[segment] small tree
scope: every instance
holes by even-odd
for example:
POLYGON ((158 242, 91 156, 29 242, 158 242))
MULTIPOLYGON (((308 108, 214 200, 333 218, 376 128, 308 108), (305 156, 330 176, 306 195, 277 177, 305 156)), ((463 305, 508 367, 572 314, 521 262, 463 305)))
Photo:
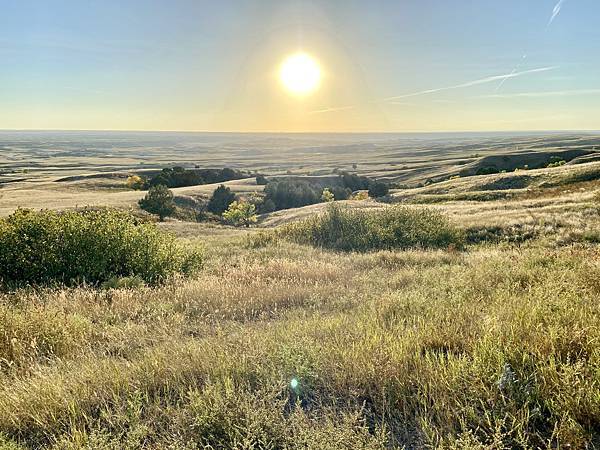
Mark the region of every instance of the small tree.
POLYGON ((127 178, 126 185, 129 188, 135 190, 141 190, 145 187, 146 181, 141 177, 137 175, 132 175, 127 178))
POLYGON ((162 220, 174 213, 176 209, 173 199, 173 194, 165 185, 159 185, 151 188, 144 198, 138 202, 139 206, 144 210, 150 213, 158 215, 161 222, 162 220))
POLYGON ((257 222, 256 208, 254 204, 242 201, 233 201, 225 212, 223 212, 222 217, 227 221, 236 226, 242 226, 249 227, 253 223, 257 222))
POLYGON ((369 184, 368 195, 373 198, 377 198, 386 196, 389 192, 389 186, 385 183, 377 181, 376 181, 369 184))
POLYGON ((235 201, 235 195, 231 192, 230 188, 224 185, 220 185, 213 193, 211 197, 207 206, 207 209, 211 212, 219 215, 226 211, 231 203, 235 201))
POLYGON ((329 188, 324 188, 321 197, 321 201, 324 202, 332 202, 335 200, 335 196, 334 195, 330 190, 329 188))

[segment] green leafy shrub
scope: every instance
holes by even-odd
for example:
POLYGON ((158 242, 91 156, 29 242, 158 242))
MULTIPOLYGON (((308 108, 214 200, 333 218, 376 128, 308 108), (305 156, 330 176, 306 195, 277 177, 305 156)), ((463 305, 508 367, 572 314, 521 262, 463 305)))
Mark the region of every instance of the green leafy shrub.
POLYGON ((151 188, 144 198, 139 200, 138 205, 144 210, 150 213, 158 215, 162 222, 165 218, 174 214, 176 210, 173 193, 164 185, 158 185, 151 188))
POLYGON ((222 214, 223 219, 236 226, 241 226, 250 227, 251 224, 257 222, 256 207, 254 204, 242 201, 234 201, 229 206, 227 210, 222 214))
POLYGON ((287 226, 282 231, 283 236, 299 243, 346 251, 362 251, 386 249, 433 248, 462 247, 464 240, 462 232, 452 225, 444 215, 429 209, 419 209, 396 206, 377 211, 365 211, 344 209, 335 204, 331 204, 325 213, 287 226))
POLYGON ((158 283, 178 273, 187 274, 199 268, 201 261, 199 252, 192 250, 187 251, 177 243, 175 237, 161 230, 154 224, 141 222, 130 214, 111 210, 88 210, 77 212, 32 211, 21 209, 0 221, 0 287, 7 288, 31 285, 61 284, 74 285, 85 283, 97 285, 113 278, 137 276, 147 283, 158 283))
POLYGON ((566 161, 560 157, 556 156, 551 156, 548 161, 546 167, 551 168, 559 167, 565 165, 566 161))
POLYGON ((321 197, 321 201, 324 202, 333 202, 335 199, 335 197, 333 193, 331 192, 329 188, 325 188, 322 193, 321 197))

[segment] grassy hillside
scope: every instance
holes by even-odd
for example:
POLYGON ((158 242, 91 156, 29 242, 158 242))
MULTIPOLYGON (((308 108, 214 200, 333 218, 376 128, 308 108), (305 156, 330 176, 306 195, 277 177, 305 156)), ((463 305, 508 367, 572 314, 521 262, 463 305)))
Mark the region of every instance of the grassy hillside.
MULTIPOLYGON (((275 177, 321 177, 322 181, 335 179, 334 172, 347 171, 390 182, 402 187, 414 188, 432 182, 439 183, 458 175, 475 175, 479 169, 493 166, 499 171, 528 165, 532 168, 542 167, 554 157, 564 158, 569 163, 593 162, 597 157, 600 139, 597 135, 548 135, 479 137, 475 136, 431 136, 421 139, 389 135, 372 137, 356 136, 258 136, 237 143, 219 142, 208 144, 192 134, 163 141, 149 135, 121 136, 117 134, 112 138, 82 135, 50 136, 40 145, 38 137, 16 137, 0 133, 0 145, 3 149, 0 159, 0 216, 8 215, 18 207, 62 209, 88 205, 128 208, 140 198, 140 192, 123 190, 128 173, 155 173, 162 168, 178 165, 190 168, 197 166, 210 168, 225 167, 259 172, 275 177)), ((176 195, 207 195, 215 189, 212 185, 178 188, 176 195)), ((249 179, 230 182, 232 189, 241 192, 251 192, 263 189, 249 179)))
POLYGON ((0 429, 5 445, 65 448, 267 448, 421 448, 425 446, 452 448, 578 448, 599 443, 600 407, 598 376, 600 369, 598 296, 600 292, 600 262, 595 248, 473 248, 467 252, 428 251, 380 252, 361 254, 334 253, 278 241, 257 247, 248 246, 246 238, 218 237, 207 240, 207 267, 197 279, 176 282, 163 288, 101 291, 79 289, 8 293, 1 297, 0 346, 0 429))
MULTIPOLYGON (((0 293, 0 448, 105 449, 227 449, 401 449, 600 448, 600 255, 600 163, 591 161, 552 168, 456 178, 419 187, 396 189, 387 199, 337 202, 349 211, 342 217, 328 215, 325 203, 266 214, 253 229, 237 229, 218 224, 171 221, 157 225, 176 234, 180 246, 203 249, 204 268, 191 278, 174 278, 157 286, 33 288, 0 293)), ((13 184, 0 190, 0 213, 5 214, 22 202, 61 209, 79 204, 107 204, 128 209, 144 193, 92 187, 103 177, 61 183, 13 184)), ((235 192, 252 192, 261 188, 252 179, 227 182, 235 192)), ((207 196, 215 185, 175 189, 176 195, 207 196)), ((555 138, 555 148, 573 147, 573 138, 555 138)), ((447 171, 432 159, 431 170, 447 171)), ((478 151, 469 147, 463 142, 461 153, 478 151)), ((493 144, 506 149, 509 141, 493 144)))

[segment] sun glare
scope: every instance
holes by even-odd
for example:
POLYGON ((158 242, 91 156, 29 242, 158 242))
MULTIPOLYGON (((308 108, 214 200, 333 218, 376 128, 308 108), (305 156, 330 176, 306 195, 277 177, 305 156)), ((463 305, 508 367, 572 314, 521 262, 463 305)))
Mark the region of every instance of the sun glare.
POLYGON ((279 75, 282 85, 291 93, 295 95, 302 96, 310 94, 316 90, 319 86, 321 78, 321 70, 317 62, 309 55, 305 53, 297 53, 286 58, 281 65, 279 75))

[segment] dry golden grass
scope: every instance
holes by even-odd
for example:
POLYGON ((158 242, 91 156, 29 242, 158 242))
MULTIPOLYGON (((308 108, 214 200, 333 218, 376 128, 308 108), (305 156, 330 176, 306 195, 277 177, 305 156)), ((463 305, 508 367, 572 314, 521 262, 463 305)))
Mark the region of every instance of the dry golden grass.
MULTIPOLYGON (((8 215, 18 208, 41 209, 69 209, 87 206, 105 206, 123 209, 137 208, 137 203, 147 192, 140 191, 124 190, 120 188, 109 190, 102 188, 102 180, 99 180, 100 187, 82 186, 78 183, 70 183, 66 184, 53 182, 41 183, 17 183, 4 187, 0 193, 0 216, 8 215)), ((223 183, 177 188, 172 189, 175 195, 210 196, 215 189, 221 184, 228 185, 235 193, 249 193, 261 191, 265 186, 257 186, 254 178, 239 180, 235 180, 223 183)), ((126 181, 122 181, 123 187, 126 181)))
POLYGON ((207 245, 207 269, 196 279, 175 281, 163 288, 102 291, 79 289, 24 292, 2 296, 1 358, 4 362, 0 379, 0 433, 7 444, 32 447, 81 448, 250 448, 421 448, 425 446, 444 448, 580 448, 598 444, 600 419, 600 316, 596 302, 600 291, 600 260, 596 248, 583 246, 552 249, 539 247, 471 249, 468 253, 418 251, 339 254, 276 241, 257 249, 246 246, 246 238, 214 236, 207 245), (299 379, 298 391, 289 387, 291 378, 299 379))

